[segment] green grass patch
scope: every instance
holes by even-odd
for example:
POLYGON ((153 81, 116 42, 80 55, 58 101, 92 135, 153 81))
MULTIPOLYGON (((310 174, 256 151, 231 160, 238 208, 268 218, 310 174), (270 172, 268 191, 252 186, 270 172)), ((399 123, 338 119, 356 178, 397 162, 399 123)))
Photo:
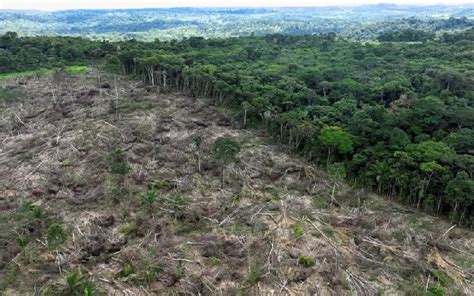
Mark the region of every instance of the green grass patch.
MULTIPOLYGON (((53 70, 54 69, 50 69, 42 68, 38 70, 36 70, 19 72, 15 72, 0 74, 0 80, 8 80, 21 78, 32 77, 39 77, 51 74, 53 70)), ((75 65, 73 66, 69 66, 65 67, 65 71, 70 74, 78 74, 83 72, 87 70, 88 68, 87 66, 79 65, 75 65)))
POLYGON ((361 42, 367 45, 380 46, 382 43, 378 41, 364 41, 366 42, 361 42))
POLYGON ((440 287, 431 287, 426 291, 425 296, 442 296, 446 295, 446 292, 444 288, 440 287))
POLYGON ((34 77, 34 76, 38 77, 46 75, 51 73, 53 71, 52 70, 41 68, 42 69, 31 71, 16 72, 0 74, 0 80, 8 80, 20 78, 30 77, 34 77))
POLYGON ((66 72, 70 74, 78 74, 83 72, 87 70, 88 68, 87 66, 77 65, 73 66, 67 66, 66 68, 66 72))

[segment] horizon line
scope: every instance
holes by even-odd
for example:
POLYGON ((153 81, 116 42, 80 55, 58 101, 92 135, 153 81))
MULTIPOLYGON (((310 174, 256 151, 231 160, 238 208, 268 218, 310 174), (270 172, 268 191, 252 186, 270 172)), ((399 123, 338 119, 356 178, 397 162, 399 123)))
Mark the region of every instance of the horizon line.
POLYGON ((307 8, 353 8, 367 6, 389 5, 401 7, 421 7, 444 6, 474 6, 474 3, 460 3, 456 4, 446 3, 420 4, 409 4, 399 3, 381 2, 379 3, 356 4, 352 5, 346 4, 301 6, 186 6, 157 6, 135 7, 119 7, 87 8, 47 9, 31 8, 33 9, 23 8, 0 8, 0 12, 5 11, 32 11, 45 12, 66 11, 85 10, 83 11, 112 10, 135 10, 158 9, 284 9, 307 8))

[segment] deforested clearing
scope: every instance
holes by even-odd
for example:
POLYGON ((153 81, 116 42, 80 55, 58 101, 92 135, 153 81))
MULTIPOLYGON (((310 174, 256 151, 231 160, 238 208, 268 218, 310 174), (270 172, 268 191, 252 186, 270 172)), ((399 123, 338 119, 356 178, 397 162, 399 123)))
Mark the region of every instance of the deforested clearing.
POLYGON ((343 183, 289 152, 285 147, 272 145, 264 129, 245 130, 232 112, 211 100, 188 97, 179 93, 160 94, 153 88, 121 76, 114 76, 90 69, 78 74, 57 71, 49 75, 0 81, 1 88, 15 95, 1 102, 0 189, 0 290, 6 295, 72 295, 89 293, 113 295, 191 294, 196 295, 382 295, 436 295, 437 289, 445 289, 451 295, 467 295, 473 292, 474 236, 469 230, 454 226, 446 220, 415 211, 389 199, 343 183), (229 158, 216 157, 215 144, 218 139, 229 139, 221 148, 236 152, 229 158))

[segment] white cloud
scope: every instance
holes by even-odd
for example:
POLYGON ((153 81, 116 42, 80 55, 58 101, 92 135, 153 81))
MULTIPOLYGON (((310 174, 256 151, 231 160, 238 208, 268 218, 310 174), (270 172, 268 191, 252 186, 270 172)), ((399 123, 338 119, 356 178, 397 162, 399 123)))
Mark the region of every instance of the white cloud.
POLYGON ((261 0, 244 0, 234 1, 212 0, 161 0, 157 1, 145 0, 138 0, 134 1, 128 0, 66 0, 47 0, 43 1, 31 0, 0 0, 0 9, 37 9, 46 10, 69 9, 86 9, 109 8, 135 8, 158 7, 178 7, 182 6, 193 7, 277 7, 300 6, 354 5, 369 4, 374 4, 383 2, 387 3, 410 4, 436 4, 440 3, 451 4, 473 3, 473 0, 380 0, 364 0, 360 1, 348 0, 261 0))

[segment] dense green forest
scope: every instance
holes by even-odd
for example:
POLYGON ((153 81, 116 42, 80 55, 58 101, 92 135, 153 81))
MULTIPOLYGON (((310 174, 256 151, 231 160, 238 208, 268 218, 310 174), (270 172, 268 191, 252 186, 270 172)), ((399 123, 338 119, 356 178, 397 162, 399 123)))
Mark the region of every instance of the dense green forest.
POLYGON ((64 65, 83 64, 103 65, 108 71, 129 75, 142 80, 160 92, 180 91, 196 97, 209 97, 235 110, 236 119, 242 127, 254 127, 271 136, 274 142, 287 146, 294 152, 325 167, 332 174, 432 213, 449 215, 450 219, 459 223, 473 225, 474 210, 474 29, 459 33, 445 34, 438 40, 415 43, 393 42, 354 42, 340 39, 333 33, 308 36, 273 35, 224 39, 185 38, 181 41, 158 41, 147 43, 132 40, 120 42, 96 41, 70 37, 18 37, 16 33, 8 33, 0 37, 0 73, 59 67, 64 65))
POLYGON ((376 40, 379 35, 387 32, 411 29, 420 30, 439 35, 447 31, 466 29, 473 25, 474 6, 469 4, 452 6, 448 5, 419 6, 413 5, 379 4, 347 7, 262 8, 194 8, 97 10, 76 10, 47 12, 39 11, 0 11, 0 33, 15 31, 22 35, 55 35, 88 37, 95 39, 121 40, 136 39, 142 41, 152 41, 157 38, 161 40, 169 40, 195 36, 213 37, 262 36, 268 34, 277 33, 299 35, 334 32, 345 38, 360 40, 376 40))

